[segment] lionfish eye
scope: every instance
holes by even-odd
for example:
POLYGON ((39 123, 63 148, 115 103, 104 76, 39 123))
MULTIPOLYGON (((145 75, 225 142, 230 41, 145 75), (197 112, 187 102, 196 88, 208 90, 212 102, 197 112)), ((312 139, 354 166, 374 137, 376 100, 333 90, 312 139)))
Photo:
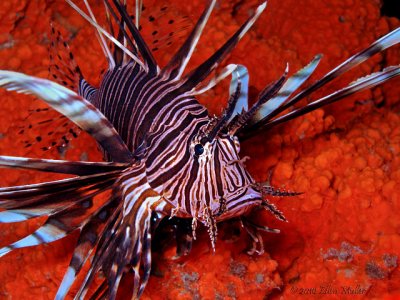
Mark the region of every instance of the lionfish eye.
POLYGON ((204 149, 202 144, 196 144, 194 147, 194 152, 196 156, 199 156, 204 153, 204 149))

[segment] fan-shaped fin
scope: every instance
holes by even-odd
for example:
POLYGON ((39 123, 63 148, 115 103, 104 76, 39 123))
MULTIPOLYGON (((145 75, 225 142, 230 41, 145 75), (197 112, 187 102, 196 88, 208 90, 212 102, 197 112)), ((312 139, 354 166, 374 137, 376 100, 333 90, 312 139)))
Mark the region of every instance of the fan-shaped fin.
POLYGON ((319 63, 322 57, 321 55, 317 55, 309 64, 300 70, 290 77, 286 81, 278 92, 276 96, 267 101, 257 110, 253 117, 249 122, 256 127, 258 122, 262 123, 269 118, 270 115, 283 104, 292 102, 291 100, 287 101, 292 94, 294 92, 308 79, 315 70, 319 63))
MULTIPOLYGON (((177 50, 177 46, 182 44, 190 33, 193 22, 190 17, 182 15, 182 11, 172 3, 171 4, 158 2, 151 6, 151 9, 143 6, 140 21, 139 31, 153 53, 160 52, 160 59, 166 59, 165 53, 175 53, 177 50)), ((164 62, 165 65, 168 62, 164 62)))
MULTIPOLYGON (((126 9, 118 0, 113 0, 113 2, 119 12, 122 19, 128 28, 133 37, 139 52, 143 58, 146 68, 150 73, 154 74, 158 72, 158 67, 156 62, 150 50, 144 41, 138 29, 133 22, 126 9)), ((109 0, 105 0, 107 4, 109 0)))
MULTIPOLYGON (((101 47, 106 57, 109 64, 109 69, 111 69, 111 70, 115 68, 115 62, 110 50, 103 36, 102 32, 99 27, 94 26, 96 29, 97 37, 99 41, 101 47)), ((87 0, 84 0, 85 5, 89 13, 90 17, 90 18, 94 24, 98 24, 96 19, 87 0)), ((72 6, 73 2, 71 0, 67 0, 68 3, 72 6)))
POLYGON ((171 78, 179 79, 183 73, 191 57, 206 24, 216 3, 216 0, 211 0, 205 9, 203 13, 197 22, 194 28, 189 36, 181 47, 168 64, 163 68, 162 72, 171 78))
POLYGON ((283 85, 287 77, 289 67, 287 64, 284 74, 277 80, 273 82, 269 85, 259 94, 258 99, 254 105, 248 110, 243 110, 239 113, 234 116, 226 127, 230 135, 238 135, 237 131, 243 129, 243 128, 255 114, 262 105, 276 95, 283 85))
POLYGON ((13 209, 17 209, 27 207, 33 205, 43 204, 46 201, 48 201, 48 197, 54 196, 52 201, 46 204, 50 204, 56 202, 61 202, 69 198, 73 198, 70 193, 80 193, 90 189, 98 184, 108 183, 111 185, 121 173, 121 171, 110 172, 97 174, 47 182, 27 185, 0 188, 0 207, 8 210, 13 209))
POLYGON ((60 84, 72 90, 77 91, 79 82, 81 78, 83 78, 81 71, 77 64, 71 51, 67 41, 63 37, 60 31, 56 27, 54 23, 50 23, 51 27, 50 34, 50 39, 49 54, 50 62, 49 71, 51 79, 56 81, 60 84))
POLYGON ((128 162, 132 160, 133 156, 112 125, 94 106, 74 92, 58 84, 51 81, 30 76, 15 72, 0 70, 0 86, 8 90, 22 93, 35 95, 43 100, 56 110, 67 117, 82 129, 86 131, 109 153, 113 160, 121 162, 128 162))
POLYGON ((239 29, 230 39, 209 58, 203 63, 198 67, 182 79, 183 83, 179 90, 182 92, 186 92, 191 90, 195 87, 206 78, 233 49, 239 41, 251 27, 261 14, 266 7, 266 2, 258 6, 254 13, 239 29))
POLYGON ((0 249, 0 257, 15 249, 39 245, 49 243, 55 241, 64 237, 74 230, 81 226, 81 224, 85 222, 86 218, 86 212, 92 205, 92 196, 88 197, 85 197, 71 207, 65 209, 49 217, 45 224, 43 225, 33 233, 18 241, 0 249))
POLYGON ((18 129, 17 133, 19 136, 18 140, 19 140, 24 148, 29 149, 36 153, 38 150, 45 151, 50 151, 54 149, 58 151, 69 145, 71 141, 79 136, 81 129, 63 115, 49 107, 44 103, 38 99, 34 99, 30 105, 29 109, 29 113, 27 117, 18 121, 16 128, 18 129))
POLYGON ((89 271, 86 276, 81 288, 76 296, 79 299, 84 297, 96 273, 101 269, 107 278, 108 290, 108 299, 115 299, 118 286, 126 266, 130 266, 134 272, 133 293, 133 297, 137 298, 148 278, 148 274, 150 266, 148 255, 150 255, 150 240, 148 234, 151 233, 151 222, 152 210, 162 201, 157 193, 151 189, 146 180, 144 170, 144 162, 125 172, 118 182, 118 189, 114 192, 123 199, 123 208, 118 217, 112 225, 103 235, 98 245, 89 271), (143 270, 144 276, 141 283, 140 266, 147 268, 143 270))
POLYGON ((199 95, 211 89, 215 86, 221 81, 225 79, 227 76, 231 75, 233 71, 237 68, 238 65, 234 64, 229 64, 223 68, 209 80, 201 83, 195 88, 190 92, 188 94, 195 96, 195 95, 199 95))
MULTIPOLYGON (((30 106, 29 110, 29 114, 25 119, 20 121, 18 134, 20 134, 24 147, 36 150, 48 151, 52 149, 59 150, 69 145, 70 141, 78 137, 81 131, 75 124, 62 115, 48 107, 42 102, 35 99, 30 106)), ((72 90, 77 92, 80 86, 80 81, 85 81, 71 51, 67 41, 62 35, 54 23, 50 23, 51 27, 50 31, 49 58, 50 62, 49 69, 49 75, 50 79, 72 90)))
POLYGON ((64 299, 70 288, 75 281, 76 277, 98 243, 101 237, 107 229, 115 220, 115 218, 118 213, 118 207, 121 203, 120 198, 112 197, 101 207, 90 218, 87 223, 83 226, 68 268, 60 285, 56 295, 55 299, 64 299))
MULTIPOLYGON (((127 55, 134 61, 141 66, 144 70, 148 71, 148 69, 139 58, 123 45, 118 39, 114 37, 109 33, 90 17, 79 8, 74 2, 70 0, 66 0, 69 5, 76 11, 87 21, 93 26, 103 35, 109 39, 115 46, 120 48, 127 55)), ((113 69, 113 65, 111 62, 110 65, 110 69, 113 69)), ((107 50, 109 51, 108 47, 106 45, 106 52, 107 50)), ((105 57, 109 57, 108 53, 105 57)), ((113 59, 112 55, 111 57, 112 61, 113 59)), ((115 63, 113 60, 114 65, 115 67, 115 63)))
POLYGON ((28 169, 40 171, 59 173, 68 174, 81 175, 79 176, 88 175, 102 173, 119 170, 123 170, 130 165, 122 163, 102 162, 93 162, 71 161, 60 160, 42 159, 21 157, 5 156, 0 156, 0 167, 14 168, 19 169, 28 169))
POLYGON ((4 223, 21 222, 33 218, 41 216, 48 216, 53 215, 63 210, 88 197, 93 197, 100 193, 101 193, 110 188, 114 181, 112 179, 86 187, 69 189, 64 189, 58 192, 51 193, 44 191, 40 196, 32 197, 19 197, 17 205, 14 205, 15 208, 10 208, 7 210, 0 212, 0 223, 4 223))
POLYGON ((350 84, 346 87, 335 92, 329 95, 314 101, 310 103, 303 107, 294 110, 286 114, 274 119, 263 126, 262 129, 269 128, 297 117, 334 102, 351 95, 355 93, 363 90, 372 88, 383 83, 392 78, 396 77, 400 75, 400 66, 392 66, 386 68, 380 72, 373 73, 365 77, 359 79, 350 84))
MULTIPOLYGON (((112 186, 113 180, 107 181, 92 185, 88 187, 80 188, 73 190, 64 190, 60 192, 50 193, 45 193, 38 197, 34 197, 35 201, 25 205, 19 204, 18 208, 6 210, 0 212, 0 223, 22 222, 23 221, 40 216, 50 216, 71 206, 76 202, 79 201, 85 197, 92 196, 92 197, 102 192, 112 186)), ((23 202, 25 197, 18 198, 23 202)), ((31 201, 33 199, 27 199, 31 201)))
POLYGON ((303 99, 309 95, 314 91, 320 88, 324 85, 356 66, 368 59, 374 55, 400 42, 400 27, 390 32, 370 45, 370 46, 354 55, 332 70, 325 75, 319 80, 314 83, 310 86, 295 96, 287 103, 283 105, 273 113, 275 114, 271 117, 275 116, 292 105, 303 99))

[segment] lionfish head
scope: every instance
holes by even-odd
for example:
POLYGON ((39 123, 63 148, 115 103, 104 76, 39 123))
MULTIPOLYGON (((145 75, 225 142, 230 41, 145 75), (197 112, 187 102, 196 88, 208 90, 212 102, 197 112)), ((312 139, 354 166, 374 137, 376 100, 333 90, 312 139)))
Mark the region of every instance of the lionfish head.
POLYGON ((242 215, 252 208, 262 204, 262 190, 246 170, 245 163, 247 157, 239 157, 240 147, 239 139, 235 134, 243 125, 248 113, 241 109, 241 113, 237 113, 242 93, 240 80, 238 75, 235 91, 231 95, 226 108, 220 117, 213 117, 201 128, 199 133, 195 135, 190 145, 190 152, 197 171, 196 187, 193 191, 193 198, 197 201, 193 201, 191 210, 193 218, 202 222, 208 229, 213 246, 216 238, 217 229, 216 224, 217 222, 242 215))
POLYGON ((257 186, 245 167, 245 161, 247 157, 240 158, 239 154, 240 146, 238 138, 227 133, 221 133, 212 139, 210 139, 203 133, 194 138, 190 147, 190 151, 193 158, 198 166, 198 188, 199 192, 196 196, 196 217, 208 226, 210 221, 219 221, 237 216, 242 214, 250 208, 261 203, 261 193, 257 190, 257 186))

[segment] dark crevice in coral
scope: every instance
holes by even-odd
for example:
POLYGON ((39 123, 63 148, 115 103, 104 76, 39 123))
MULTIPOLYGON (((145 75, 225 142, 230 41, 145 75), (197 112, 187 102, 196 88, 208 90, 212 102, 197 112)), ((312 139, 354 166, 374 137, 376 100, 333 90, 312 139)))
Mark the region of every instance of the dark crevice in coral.
POLYGON ((399 19, 400 19, 400 1, 398 0, 383 0, 382 3, 381 11, 381 15, 391 17, 395 17, 399 19))

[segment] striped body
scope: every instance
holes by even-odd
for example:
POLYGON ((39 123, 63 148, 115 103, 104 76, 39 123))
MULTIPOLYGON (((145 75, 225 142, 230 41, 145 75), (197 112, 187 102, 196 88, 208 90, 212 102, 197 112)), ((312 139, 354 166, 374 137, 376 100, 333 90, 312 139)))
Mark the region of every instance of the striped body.
POLYGON ((94 92, 88 84, 80 83, 83 88, 80 92, 83 96, 92 93, 88 98, 106 117, 114 126, 132 153, 142 145, 146 148, 141 159, 145 163, 147 180, 151 187, 176 209, 175 214, 181 217, 194 217, 204 221, 204 211, 208 209, 221 220, 241 214, 254 205, 261 204, 261 194, 252 187, 255 183, 246 170, 239 157, 239 148, 237 138, 225 134, 205 147, 205 154, 197 158, 193 149, 200 131, 204 131, 211 121, 206 109, 190 94, 181 94, 179 90, 181 83, 158 75, 151 76, 140 70, 138 65, 132 63, 107 72, 104 77, 97 92, 94 92))

